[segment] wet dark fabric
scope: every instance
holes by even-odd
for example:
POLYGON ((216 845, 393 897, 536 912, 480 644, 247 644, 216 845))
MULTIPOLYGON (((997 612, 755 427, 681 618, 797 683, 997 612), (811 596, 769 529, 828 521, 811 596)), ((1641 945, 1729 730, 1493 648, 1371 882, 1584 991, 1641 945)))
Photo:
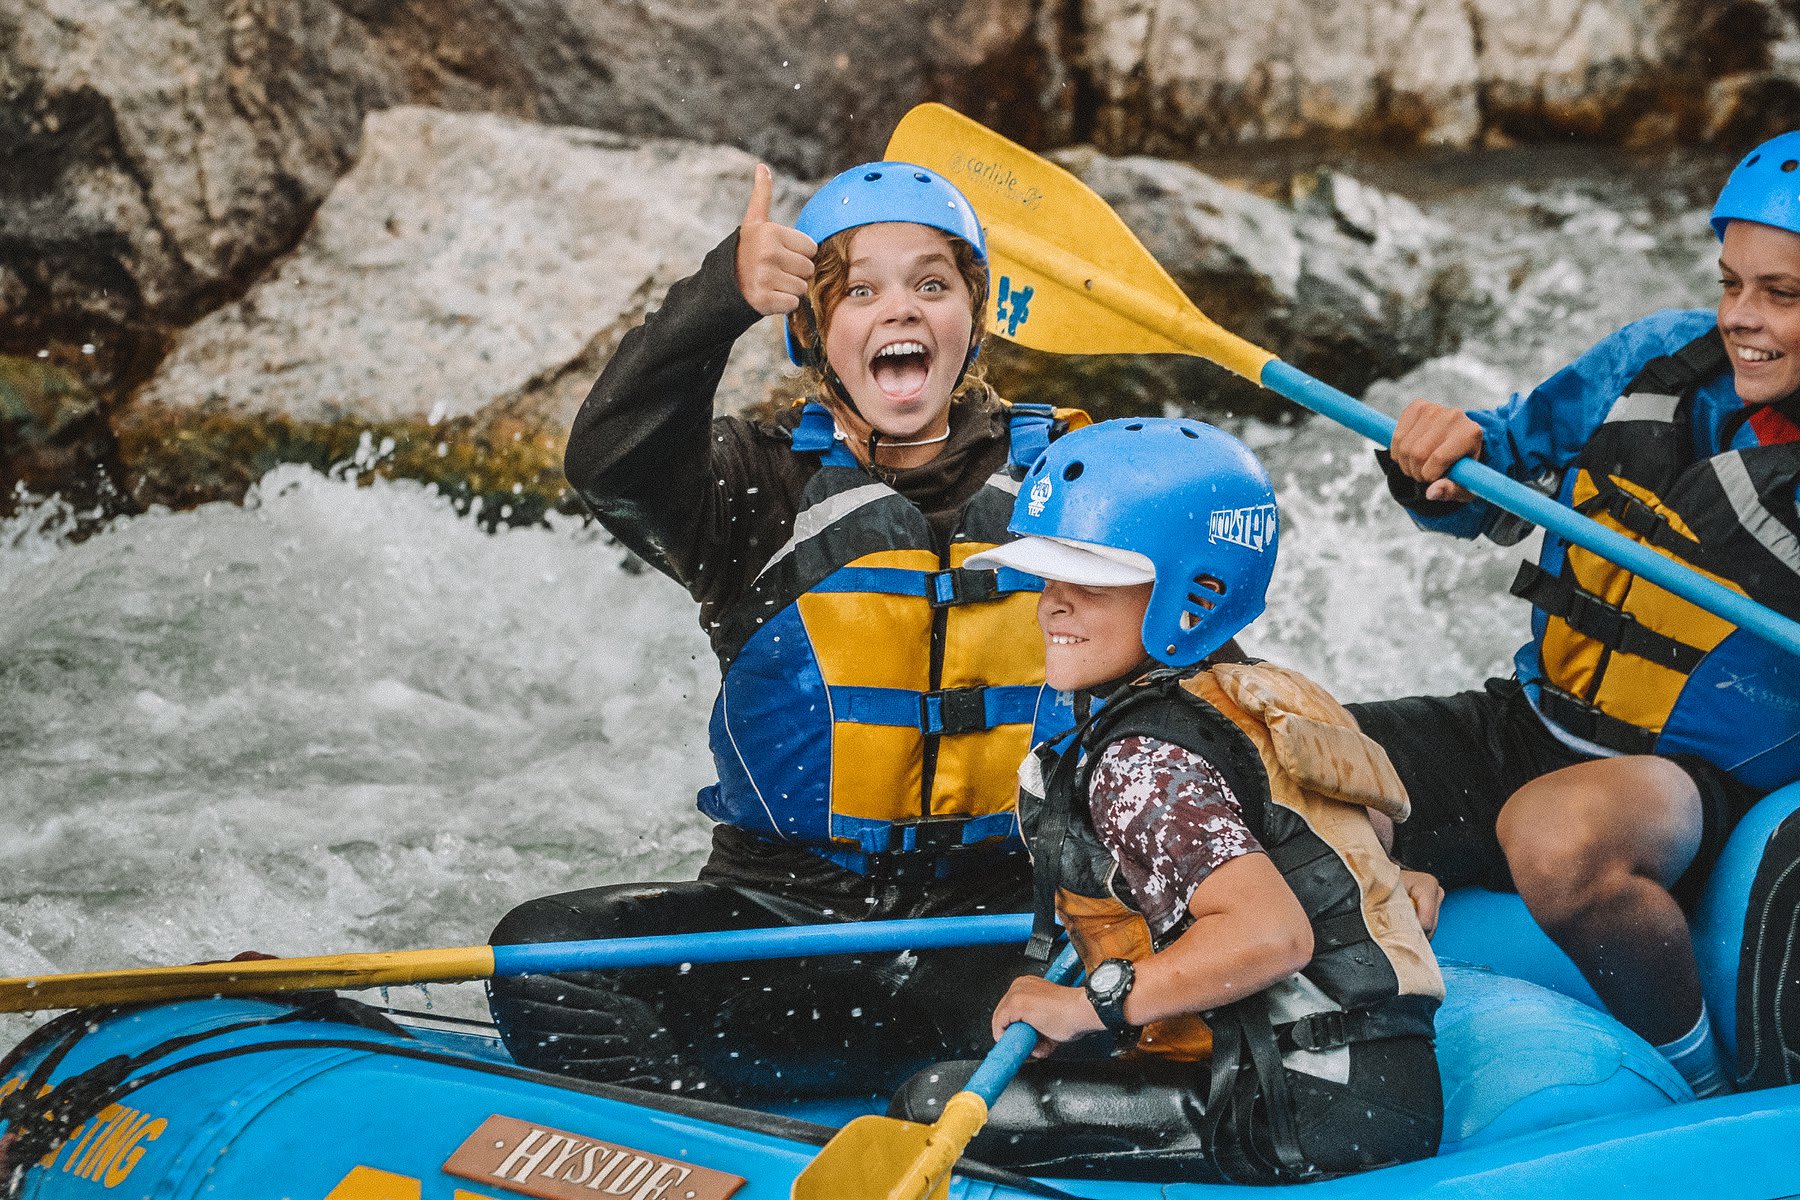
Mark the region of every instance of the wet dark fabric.
MULTIPOLYGON (((663 306, 626 334, 573 421, 565 457, 565 474, 588 508, 620 542, 685 587, 700 604, 703 628, 715 630, 721 610, 744 593, 763 566, 789 539, 804 487, 818 468, 818 456, 792 452, 791 433, 800 411, 793 407, 768 420, 713 416, 714 401, 732 345, 760 319, 735 284, 736 232, 706 256, 698 273, 671 286, 663 306)), ((964 505, 1008 459, 1009 433, 1005 406, 985 401, 957 401, 950 410, 950 439, 934 460, 913 469, 883 471, 882 478, 921 510, 945 542, 964 505)))
MULTIPOLYGON (((990 946, 896 954, 848 955, 493 979, 490 1005, 510 1054, 522 1065, 597 1081, 725 1099, 888 1093, 929 1062, 984 1053, 991 1045, 989 1019, 996 1003, 1025 965, 1017 946, 990 946)), ((534 899, 512 910, 494 931, 493 944, 656 935, 860 920, 1025 911, 1030 901, 1024 855, 969 854, 950 880, 871 879, 837 867, 803 850, 768 843, 728 826, 717 826, 714 853, 696 881, 612 885, 534 899)))
MULTIPOLYGON (((1395 857, 1407 866, 1433 873, 1445 887, 1480 886, 1499 891, 1516 891, 1496 831, 1499 810, 1517 790, 1535 778, 1591 758, 1566 746, 1544 727, 1515 679, 1490 679, 1482 690, 1437 697, 1415 697, 1347 705, 1365 733, 1384 747, 1406 787, 1413 807, 1409 819, 1395 827, 1395 857)), ((1698 756, 1670 756, 1692 777, 1702 801, 1703 825, 1700 849, 1672 893, 1690 911, 1732 828, 1757 800, 1758 794, 1698 756)))
MULTIPOLYGON (((968 1148, 970 1158, 1036 1175, 1175 1182, 1270 1182, 1232 1174, 1220 1168, 1219 1159, 1273 1159, 1266 1120, 1253 1119, 1242 1129, 1229 1122, 1220 1128, 1222 1156, 1209 1156, 1205 1150, 1207 1065, 1148 1059, 1064 1060, 1060 1057, 1028 1062, 994 1105, 987 1125, 968 1148), (1242 1146, 1245 1136, 1259 1144, 1242 1146)), ((1441 1086, 1432 1047, 1425 1038, 1394 1038, 1352 1044, 1348 1082, 1339 1084, 1290 1070, 1285 1072, 1295 1111, 1299 1144, 1312 1170, 1299 1178, 1323 1178, 1430 1156, 1437 1147, 1442 1116, 1441 1086), (1417 1107, 1396 1104, 1409 1097, 1417 1107)), ((943 1102, 966 1084, 978 1063, 956 1062, 930 1068, 911 1079, 891 1103, 891 1115, 928 1123, 941 1114, 943 1102)))

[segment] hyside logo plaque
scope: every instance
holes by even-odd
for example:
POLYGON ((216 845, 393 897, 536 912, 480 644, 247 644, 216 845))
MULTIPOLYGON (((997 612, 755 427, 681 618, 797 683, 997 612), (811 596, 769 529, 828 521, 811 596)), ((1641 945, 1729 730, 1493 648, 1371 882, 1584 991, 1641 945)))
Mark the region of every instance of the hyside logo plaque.
POLYGON ((725 1200, 744 1184, 743 1178, 678 1159, 669 1158, 496 1114, 472 1133, 443 1165, 445 1173, 546 1200, 579 1200, 596 1197, 622 1197, 626 1200, 725 1200))

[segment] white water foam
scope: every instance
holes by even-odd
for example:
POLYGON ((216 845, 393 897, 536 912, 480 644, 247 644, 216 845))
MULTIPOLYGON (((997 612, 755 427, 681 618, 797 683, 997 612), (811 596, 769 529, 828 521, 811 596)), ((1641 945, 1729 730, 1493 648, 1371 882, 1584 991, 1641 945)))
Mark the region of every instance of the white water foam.
POLYGON ((7 832, 0 900, 0 960, 9 974, 179 963, 254 949, 284 955, 475 944, 510 905, 534 895, 620 879, 691 876, 707 840, 691 798, 711 776, 703 729, 717 670, 683 592, 659 575, 623 570, 624 553, 578 521, 487 535, 427 489, 403 482, 358 486, 292 466, 271 472, 244 507, 220 505, 124 520, 80 544, 64 544, 18 520, 0 546, 0 796, 7 832))

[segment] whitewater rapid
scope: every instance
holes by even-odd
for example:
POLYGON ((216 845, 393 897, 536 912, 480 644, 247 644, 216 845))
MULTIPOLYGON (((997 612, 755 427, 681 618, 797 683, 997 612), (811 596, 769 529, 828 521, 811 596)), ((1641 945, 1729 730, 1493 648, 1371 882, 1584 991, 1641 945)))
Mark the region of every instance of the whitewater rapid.
MULTIPOLYGON (((479 943, 506 909, 529 896, 619 880, 691 877, 708 842, 692 796, 712 778, 703 732, 717 673, 688 597, 575 518, 488 534, 425 486, 278 467, 244 503, 126 518, 77 543, 56 503, 35 506, 0 526, 0 974, 15 975, 189 962, 253 949, 285 956, 479 943)), ((1505 595, 1519 552, 1420 535, 1391 504, 1365 444, 1316 419, 1297 426, 1235 426, 1268 460, 1284 505, 1281 557, 1268 614, 1244 640, 1249 651, 1311 671, 1347 700, 1466 688, 1504 670, 1527 627, 1526 607, 1505 595)), ((1370 390, 1369 401, 1393 413, 1412 394, 1483 406, 1535 381, 1622 322, 1666 305, 1709 305, 1717 286, 1704 212, 1653 174, 1626 191, 1613 176, 1428 189, 1416 197, 1490 291, 1487 314, 1456 353, 1370 390)), ((395 1002, 472 1015, 485 1010, 478 985, 396 990, 395 1002)), ((7 1043, 26 1027, 13 1017, 0 1024, 7 1043)))

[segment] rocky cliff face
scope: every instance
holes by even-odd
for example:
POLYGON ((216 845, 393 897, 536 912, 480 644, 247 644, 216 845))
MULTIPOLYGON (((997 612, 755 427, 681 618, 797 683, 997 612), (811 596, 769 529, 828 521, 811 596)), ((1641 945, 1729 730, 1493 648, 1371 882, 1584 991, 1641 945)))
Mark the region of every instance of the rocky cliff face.
MULTIPOLYGON (((1800 121, 1800 47, 1791 6, 1760 0, 1395 0, 1369 5, 1293 0, 1248 6, 1225 0, 904 0, 872 6, 824 0, 146 0, 18 0, 0 11, 0 349, 19 400, 0 410, 0 486, 78 475, 142 450, 145 411, 198 411, 234 369, 205 382, 227 326, 237 329, 233 363, 280 339, 280 321, 259 322, 301 284, 329 293, 312 275, 355 204, 373 201, 345 176, 388 132, 368 115, 411 104, 611 134, 630 171, 644 139, 679 139, 704 173, 727 146, 805 179, 878 153, 895 119, 919 99, 940 98, 1041 149, 1090 142, 1106 154, 1190 158, 1210 147, 1338 138, 1462 146, 1541 138, 1741 144, 1800 121), (307 233, 341 179, 349 188, 307 233)), ((479 189, 511 220, 507 191, 554 196, 558 181, 507 153, 479 189)), ((1328 313, 1332 271, 1299 276, 1278 310, 1314 296, 1311 325, 1366 326, 1394 312, 1328 313)), ((412 168, 421 191, 396 201, 397 244, 414 245, 407 218, 446 203, 422 145, 412 168)), ((621 310, 607 303, 578 331, 579 352, 545 371, 588 374, 621 310)), ((380 416, 323 379, 288 371, 318 390, 309 402, 371 421, 380 416)), ((1342 331, 1314 337, 1322 365, 1370 358, 1342 331)), ((473 409, 519 395, 519 380, 498 371, 473 409)), ((630 273, 641 305, 668 281, 662 268, 630 273)), ((1422 336, 1416 322, 1378 336, 1407 354, 1422 336)), ((1188 284, 1207 287, 1200 264, 1169 262, 1188 284)), ((640 173, 634 203, 688 203, 650 194, 640 173)), ((210 488, 182 486, 149 492, 191 500, 210 488)), ((421 268, 408 249, 388 274, 421 268)), ((1279 343, 1281 315, 1261 316, 1279 343)), ((427 319, 401 303, 381 311, 427 319)), ((607 252, 635 261, 621 240, 607 252)))
POLYGON ((1111 147, 1179 157, 1194 147, 1348 133, 1394 141, 1464 146, 1565 136, 1613 142, 1731 140, 1748 142, 1791 125, 1795 114, 1794 15, 1778 5, 1747 0, 1711 4, 1695 0, 1398 0, 1365 4, 1286 0, 1251 5, 1185 0, 1085 0, 1073 33, 1088 100, 1068 114, 1066 132, 1111 147))

